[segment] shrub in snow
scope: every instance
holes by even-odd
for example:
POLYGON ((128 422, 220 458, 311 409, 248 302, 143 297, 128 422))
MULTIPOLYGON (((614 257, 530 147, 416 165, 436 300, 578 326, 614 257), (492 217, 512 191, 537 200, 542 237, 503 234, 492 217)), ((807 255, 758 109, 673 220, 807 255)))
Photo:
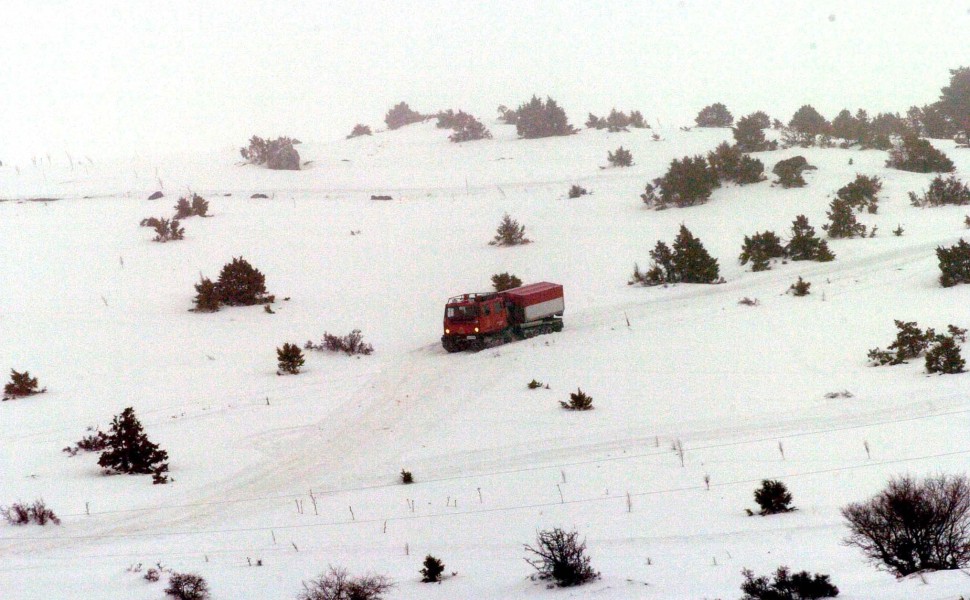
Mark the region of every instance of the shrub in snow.
POLYGON ((408 471, 409 470, 402 469, 400 475, 402 484, 412 484, 414 481, 412 472, 408 471))
POLYGON ((107 436, 107 446, 99 458, 98 463, 106 473, 142 474, 160 474, 168 471, 168 454, 148 439, 132 408, 128 407, 113 419, 110 431, 107 436))
POLYGON ((269 168, 275 170, 300 170, 300 157, 294 146, 300 144, 299 140, 286 137, 280 137, 274 140, 263 139, 255 135, 250 140, 248 148, 241 148, 241 155, 247 162, 257 165, 265 165, 269 168))
POLYGON ((4 395, 3 400, 10 400, 16 398, 28 396, 46 392, 46 388, 38 389, 38 381, 36 377, 31 378, 28 371, 21 372, 11 369, 11 380, 4 387, 4 395))
POLYGON ((586 553, 585 541, 580 542, 577 531, 567 532, 559 528, 537 532, 537 539, 534 547, 527 544, 523 547, 530 556, 525 558, 538 572, 538 577, 543 580, 551 579, 560 587, 577 586, 599 578, 600 574, 592 569, 589 558, 586 553))
POLYGON ((847 201, 839 199, 835 199, 831 201, 827 215, 830 221, 821 228, 826 231, 829 237, 839 239, 844 238, 865 237, 867 233, 866 226, 858 222, 854 212, 847 201))
POLYGON ((768 576, 755 577, 752 571, 746 569, 741 572, 745 579, 741 586, 741 591, 745 594, 741 600, 814 600, 835 597, 839 594, 838 588, 829 582, 829 576, 820 574, 811 575, 806 571, 791 573, 788 568, 783 566, 778 568, 773 579, 768 576))
POLYGON ((177 219, 168 220, 170 219, 160 218, 162 219, 155 219, 153 226, 156 234, 152 241, 164 243, 168 241, 180 240, 184 239, 184 228, 180 226, 180 221, 177 219))
POLYGON ((907 171, 924 173, 935 172, 952 172, 956 169, 954 163, 942 152, 938 150, 927 140, 911 135, 906 135, 889 150, 889 157, 886 163, 886 167, 907 171))
POLYGON ((191 310, 199 312, 213 312, 218 311, 220 303, 218 294, 214 283, 208 278, 202 277, 199 283, 195 284, 195 288, 197 293, 194 299, 195 308, 191 310))
POLYGON ((32 522, 38 525, 43 526, 49 523, 60 525, 60 520, 52 510, 48 508, 42 499, 38 499, 32 504, 28 504, 20 502, 15 503, 8 507, 0 507, 0 514, 8 524, 15 525, 24 525, 32 522))
POLYGON ((456 143, 486 139, 491 139, 492 135, 484 125, 472 115, 459 111, 454 117, 452 127, 453 133, 449 136, 449 140, 456 143))
POLYGON ((941 273, 939 280, 943 287, 951 287, 960 283, 970 283, 970 245, 961 238, 957 244, 948 248, 942 246, 937 248, 936 252, 941 273))
POLYGON ((576 393, 571 393, 569 402, 560 401, 561 406, 566 410, 584 411, 593 409, 592 398, 583 392, 579 387, 576 393))
POLYGON ((151 217, 140 220, 140 227, 146 227, 157 228, 158 224, 160 223, 160 219, 155 217, 151 217))
POLYGON ((942 87, 938 110, 944 115, 964 133, 964 143, 970 143, 970 67, 961 67, 956 69, 950 70, 951 78, 948 86, 942 87))
POLYGON ((742 266, 750 261, 752 265, 752 271, 762 271, 770 269, 770 260, 783 257, 785 253, 779 237, 772 230, 763 232, 757 232, 751 237, 745 236, 739 261, 742 266))
POLYGON ((614 152, 608 152, 608 161, 612 167, 627 167, 632 166, 633 162, 632 153, 621 146, 614 152))
POLYGON ((695 122, 698 127, 730 127, 734 121, 733 116, 724 104, 720 103, 715 103, 701 109, 695 118, 695 122))
POLYGON ((530 101, 521 105, 515 111, 511 121, 506 118, 506 122, 514 122, 519 136, 528 139, 556 136, 572 135, 577 130, 571 126, 564 111, 551 97, 544 102, 534 95, 530 101))
POLYGON ((702 243, 682 224, 671 250, 663 241, 658 241, 654 249, 650 253, 653 263, 647 273, 642 273, 636 265, 631 283, 641 283, 648 286, 675 283, 716 283, 719 279, 719 268, 716 259, 709 255, 702 243))
POLYGON ((697 155, 692 158, 674 159, 671 163, 666 174, 660 178, 654 179, 652 183, 646 185, 645 192, 640 197, 646 205, 658 209, 664 209, 670 206, 685 207, 705 203, 714 189, 720 186, 718 175, 703 156, 697 155))
POLYGON ((965 475, 950 476, 942 474, 921 479, 906 476, 892 479, 883 491, 865 502, 851 504, 840 510, 852 533, 844 542, 860 549, 872 563, 901 577, 922 571, 961 569, 970 565, 970 482, 965 475))
POLYGON ((371 136, 372 134, 371 128, 369 126, 362 124, 356 124, 353 128, 351 132, 346 139, 351 139, 356 137, 367 136, 371 136))
POLYGON ((73 447, 69 446, 61 449, 70 456, 75 456, 80 452, 99 452, 104 450, 107 446, 107 435, 101 431, 89 426, 88 430, 93 432, 81 438, 73 447))
POLYGON ((831 134, 831 124, 815 109, 810 105, 803 105, 794 114, 788 125, 788 129, 785 133, 785 140, 787 145, 809 146, 814 145, 818 136, 831 134))
POLYGON ((950 205, 963 205, 970 204, 970 188, 955 176, 950 176, 945 179, 938 174, 932 181, 928 190, 920 197, 913 192, 908 192, 911 204, 918 207, 950 205))
POLYGON ((191 200, 181 196, 174 208, 176 212, 173 218, 180 220, 194 216, 206 217, 209 206, 209 202, 197 194, 193 193, 191 200))
POLYGON ((800 215, 793 221, 791 238, 785 248, 785 256, 794 261, 801 261, 805 260, 823 262, 834 260, 835 256, 829 249, 826 241, 817 237, 814 228, 809 224, 806 216, 800 215))
POLYGON ((200 575, 189 573, 176 573, 171 573, 168 586, 165 591, 167 595, 178 600, 205 600, 211 597, 206 581, 200 575))
POLYGON ((799 276, 796 282, 791 285, 789 289, 795 297, 800 297, 805 296, 810 294, 811 283, 803 280, 801 276, 799 276))
POLYGON ((964 372, 965 362, 962 356, 960 347, 957 342, 957 338, 953 336, 944 336, 936 341, 935 345, 928 349, 925 356, 925 368, 928 373, 955 374, 964 372))
MULTIPOLYGON (((926 363, 929 370, 931 362, 935 366, 945 364, 956 365, 960 362, 952 359, 959 358, 959 347, 955 344, 966 341, 966 330, 952 325, 948 325, 946 334, 937 334, 933 328, 921 330, 916 322, 904 322, 896 319, 894 322, 897 329, 896 339, 885 349, 876 348, 868 351, 868 358, 873 366, 903 364, 912 359, 918 358, 925 352, 933 352, 934 358, 926 363)), ((959 371, 944 371, 928 371, 930 372, 961 372, 959 371)))
POLYGON ((423 563, 423 567, 420 571, 422 577, 421 581, 427 583, 440 582, 444 569, 444 565, 441 560, 431 555, 427 555, 423 563))
POLYGON ((265 284, 265 276, 242 257, 234 257, 232 261, 223 266, 218 279, 215 283, 215 293, 219 303, 231 306, 245 306, 270 303, 274 300, 274 296, 268 296, 265 284))
POLYGON ((795 510, 791 505, 792 497, 784 483, 774 480, 763 480, 761 486, 754 491, 754 498, 760 509, 759 514, 763 516, 787 512, 795 510))
POLYGON ((868 176, 857 174, 855 180, 845 185, 837 191, 837 197, 841 200, 845 201, 849 206, 861 212, 864 208, 871 214, 875 214, 878 209, 878 194, 882 187, 882 182, 878 176, 868 176))
POLYGON ((451 109, 439 112, 434 116, 437 118, 436 127, 440 129, 449 129, 453 128, 456 122, 456 113, 451 109))
POLYGON ((497 229, 493 241, 489 242, 490 245, 509 246, 527 244, 532 241, 524 237, 525 226, 520 224, 514 219, 506 213, 503 217, 497 229))
POLYGON ((316 344, 308 340, 303 348, 321 351, 325 350, 332 352, 343 352, 350 356, 355 355, 369 355, 374 351, 373 346, 363 341, 361 330, 355 329, 345 336, 339 336, 325 332, 320 343, 316 344))
POLYGON ((720 182, 729 181, 742 185, 759 182, 766 179, 763 173, 765 167, 761 161, 742 153, 738 146, 732 146, 723 141, 715 150, 708 153, 707 158, 711 168, 720 182))
POLYGON ((767 140, 763 131, 770 126, 766 113, 753 113, 738 120, 732 131, 736 146, 740 152, 757 152, 777 149, 777 142, 767 140))
POLYGON ((495 291, 499 292, 519 287, 522 285, 522 281, 516 276, 505 272, 506 273, 496 274, 492 276, 491 280, 495 291))
POLYGON ((537 389, 543 387, 543 383, 535 379, 532 379, 527 385, 528 389, 537 389))
POLYGON ((386 114, 384 121, 391 131, 410 124, 423 121, 426 116, 412 110, 407 103, 402 101, 390 109, 386 114))
POLYGON ((298 374, 305 361, 302 351, 297 345, 289 343, 285 343, 281 348, 277 348, 278 364, 278 369, 277 374, 298 374))
POLYGON ((854 143, 861 142, 863 138, 864 127, 869 123, 863 123, 858 117, 854 117, 847 109, 843 109, 832 121, 832 135, 837 138, 843 139, 847 142, 854 143))
POLYGON ((344 569, 331 566, 328 572, 312 580, 303 582, 303 591, 297 596, 298 600, 380 600, 394 585, 387 577, 380 575, 352 576, 344 569))
POLYGON ((573 199, 589 194, 589 192, 584 188, 578 185, 573 184, 570 188, 568 192, 568 198, 573 199))
POLYGON ((777 183, 785 188, 798 187, 802 187, 807 184, 801 174, 804 170, 814 170, 816 167, 809 165, 803 156, 797 156, 780 161, 774 166, 772 172, 779 177, 777 183))

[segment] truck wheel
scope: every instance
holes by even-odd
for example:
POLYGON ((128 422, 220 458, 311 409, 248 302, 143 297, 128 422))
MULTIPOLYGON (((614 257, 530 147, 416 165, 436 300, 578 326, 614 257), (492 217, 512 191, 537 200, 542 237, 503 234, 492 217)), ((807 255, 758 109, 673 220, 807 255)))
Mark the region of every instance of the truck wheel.
POLYGON ((463 348, 457 341, 450 338, 445 338, 442 342, 442 347, 449 353, 453 353, 460 352, 463 348))
POLYGON ((486 343, 484 339, 478 339, 471 341, 468 345, 469 349, 473 352, 478 352, 486 348, 486 343))

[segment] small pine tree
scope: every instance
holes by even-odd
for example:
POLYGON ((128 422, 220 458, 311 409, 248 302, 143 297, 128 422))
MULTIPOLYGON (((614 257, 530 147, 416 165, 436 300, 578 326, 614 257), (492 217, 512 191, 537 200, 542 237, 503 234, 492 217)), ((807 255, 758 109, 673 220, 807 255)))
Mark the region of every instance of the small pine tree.
POLYGON ((791 145, 809 146, 815 143, 817 136, 831 134, 831 124, 815 109, 810 105, 804 105, 796 111, 788 125, 791 145))
POLYGON ((402 469, 400 475, 402 484, 411 484, 414 482, 413 475, 409 470, 402 469))
POLYGON ((713 283, 719 279, 719 268, 716 259, 710 256, 699 239, 695 236, 682 224, 673 245, 673 265, 679 281, 686 283, 713 283))
POLYGON ((859 174, 854 181, 847 184, 838 190, 837 197, 845 202, 854 209, 861 211, 865 209, 871 214, 875 214, 878 209, 878 194, 882 187, 882 182, 878 176, 871 177, 859 174))
POLYGON ((695 122, 698 127, 730 127, 734 121, 733 116, 724 104, 720 103, 715 103, 701 109, 695 118, 695 122))
POLYGON ((738 120, 732 131, 738 150, 742 152, 759 152, 777 149, 777 143, 766 139, 764 132, 770 125, 767 115, 763 113, 753 113, 738 120))
POLYGON ((449 137, 450 141, 456 143, 486 139, 491 139, 492 135, 484 125, 472 115, 460 111, 454 115, 452 127, 453 132, 449 137))
POLYGON ((3 400, 33 395, 46 392, 46 388, 38 389, 38 379, 30 376, 28 371, 21 372, 11 369, 11 381, 4 386, 4 395, 3 400))
POLYGON ((105 471, 132 474, 145 474, 168 471, 168 453, 159 449, 158 445, 149 441, 139 421, 135 415, 133 408, 129 407, 113 419, 110 431, 107 435, 107 447, 99 458, 98 463, 105 471))
POLYGON ((571 393, 569 402, 559 401, 562 407, 567 410, 582 411, 591 410, 593 409, 592 398, 586 394, 579 387, 576 393, 571 393))
POLYGON ((803 215, 798 215, 792 225, 792 235, 788 243, 785 247, 785 256, 794 261, 801 261, 805 260, 823 262, 834 260, 835 256, 829 249, 826 241, 818 238, 813 227, 809 225, 807 218, 803 215))
POLYGON ((742 153, 737 145, 731 146, 726 142, 722 142, 715 150, 708 153, 707 158, 711 168, 720 182, 729 181, 742 185, 764 181, 764 164, 760 161, 742 153))
POLYGON ((169 220, 162 217, 155 222, 154 227, 156 234, 152 241, 164 243, 168 241, 179 240, 184 239, 184 229, 180 225, 180 221, 176 219, 169 220))
POLYGON ((387 113, 384 120, 389 130, 394 130, 410 124, 423 121, 426 117, 410 108, 407 103, 402 101, 390 109, 387 113))
POLYGON ((214 312, 219 310, 220 304, 219 297, 214 283, 206 277, 202 277, 199 283, 195 284, 197 294, 194 299, 195 307, 193 310, 197 312, 214 312))
POLYGON ((422 582, 427 583, 441 582, 441 576, 445 570, 443 562, 430 554, 424 559, 423 567, 420 571, 422 578, 422 582))
POLYGON ((193 193, 191 205, 191 214, 195 216, 206 217, 209 206, 209 202, 199 195, 193 193))
POLYGON ((844 238, 865 237, 867 232, 866 226, 858 222, 854 213, 850 205, 847 201, 839 199, 834 199, 830 204, 830 210, 826 213, 830 221, 822 227, 828 234, 829 237, 839 239, 844 238))
POLYGON ((800 297, 805 296, 810 294, 811 283, 803 280, 801 276, 799 276, 796 282, 791 285, 789 289, 795 297, 800 297))
POLYGON ((746 569, 741 572, 745 579, 741 586, 741 591, 745 594, 740 600, 817 600, 839 596, 839 589, 829 581, 829 576, 817 573, 812 576, 806 571, 791 573, 787 567, 779 567, 774 576, 774 582, 767 576, 755 577, 752 571, 746 569))
POLYGON ((720 186, 718 175, 703 156, 697 155, 692 158, 686 156, 679 160, 675 159, 671 162, 666 174, 647 185, 641 198, 647 206, 664 209, 670 206, 685 207, 704 203, 708 200, 713 190, 720 186))
POLYGON ((570 135, 577 132, 570 124, 564 110, 550 97, 544 102, 534 95, 530 101, 521 105, 515 112, 514 122, 519 136, 526 139, 532 139, 545 137, 570 135))
POLYGON ((346 139, 351 139, 356 137, 367 136, 371 136, 372 134, 371 128, 369 126, 362 124, 356 124, 346 139))
POLYGON ((570 188, 568 192, 568 198, 573 199, 589 194, 589 192, 584 188, 578 185, 573 184, 570 188))
POLYGON ((908 192, 911 204, 918 207, 950 205, 963 205, 970 204, 970 188, 955 176, 950 176, 945 179, 938 174, 932 181, 928 190, 920 197, 913 192, 908 192))
POLYGON ((215 290, 220 303, 230 306, 247 306, 270 302, 265 285, 265 276, 242 257, 235 258, 224 266, 215 285, 215 290))
POLYGON ((960 283, 970 283, 970 245, 961 238, 954 246, 947 248, 941 246, 936 249, 941 274, 939 279, 942 287, 951 287, 960 283))
POLYGON ((632 153, 621 146, 614 152, 608 152, 608 162, 615 167, 630 167, 633 163, 632 153))
POLYGON ((192 207, 188 199, 181 196, 174 207, 175 213, 174 218, 181 220, 193 216, 193 212, 192 207))
POLYGON ((773 231, 756 232, 752 237, 745 236, 739 261, 742 266, 751 261, 753 272, 769 270, 771 259, 784 257, 785 252, 780 239, 773 231))
POLYGON ((754 499, 761 509, 759 514, 763 516, 793 511, 794 509, 791 505, 792 497, 784 483, 774 480, 763 480, 760 488, 756 489, 754 493, 754 499))
POLYGON ((948 336, 940 336, 934 346, 927 350, 925 357, 925 368, 928 373, 955 374, 964 372, 965 362, 961 354, 961 350, 954 335, 948 336))
POLYGON ((806 185, 806 182, 802 176, 802 171, 812 168, 807 163, 806 159, 800 155, 786 160, 779 161, 773 168, 773 173, 779 177, 777 183, 784 188, 802 187, 806 185))
POLYGON ((519 287, 522 285, 522 281, 516 276, 505 272, 506 273, 496 274, 491 277, 492 284, 495 291, 499 292, 519 287))
POLYGON ((907 135, 902 138, 901 142, 893 145, 885 166, 906 171, 923 173, 938 172, 947 173, 955 171, 955 165, 944 153, 938 150, 927 140, 911 135, 907 135))
POLYGON ((298 374, 305 361, 304 356, 301 350, 297 345, 289 343, 285 343, 281 348, 277 348, 278 362, 279 369, 276 374, 298 374))
POLYGON ((489 245, 508 246, 527 244, 532 242, 524 236, 525 226, 521 225, 508 214, 506 213, 497 229, 493 240, 489 245))

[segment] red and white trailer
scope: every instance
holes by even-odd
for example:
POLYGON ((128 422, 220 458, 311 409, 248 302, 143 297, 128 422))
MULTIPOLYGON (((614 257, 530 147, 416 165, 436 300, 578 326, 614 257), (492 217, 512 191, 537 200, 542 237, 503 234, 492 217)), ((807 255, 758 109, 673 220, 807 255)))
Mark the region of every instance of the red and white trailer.
POLYGON ((463 294, 449 299, 445 307, 443 345, 448 352, 457 352, 468 349, 480 350, 488 346, 542 334, 561 331, 563 327, 564 300, 563 287, 556 283, 539 282, 500 292, 463 294))

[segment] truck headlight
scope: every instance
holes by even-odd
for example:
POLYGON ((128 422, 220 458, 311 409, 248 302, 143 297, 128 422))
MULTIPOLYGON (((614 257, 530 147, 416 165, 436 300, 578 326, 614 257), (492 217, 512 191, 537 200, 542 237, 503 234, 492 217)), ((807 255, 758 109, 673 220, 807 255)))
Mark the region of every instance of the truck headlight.
POLYGON ((447 328, 445 328, 445 334, 450 334, 450 330, 447 328))
POLYGON ((475 333, 478 333, 479 332, 479 328, 477 327, 474 328, 475 333))

